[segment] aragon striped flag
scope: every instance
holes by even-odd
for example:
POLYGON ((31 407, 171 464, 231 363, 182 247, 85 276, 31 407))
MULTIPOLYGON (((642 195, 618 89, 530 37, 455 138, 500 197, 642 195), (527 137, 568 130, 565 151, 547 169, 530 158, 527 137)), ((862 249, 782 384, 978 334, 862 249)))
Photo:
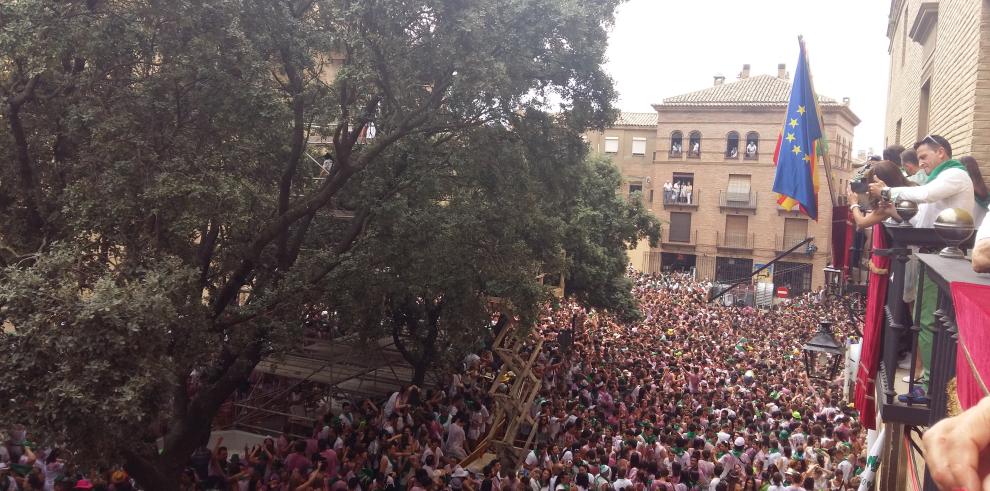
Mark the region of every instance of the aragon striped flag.
POLYGON ((819 183, 817 169, 817 163, 827 150, 817 98, 813 86, 804 42, 799 39, 800 53, 784 124, 774 152, 774 161, 776 168, 773 191, 779 195, 778 204, 789 211, 798 206, 802 213, 817 221, 819 208, 818 197, 819 183))

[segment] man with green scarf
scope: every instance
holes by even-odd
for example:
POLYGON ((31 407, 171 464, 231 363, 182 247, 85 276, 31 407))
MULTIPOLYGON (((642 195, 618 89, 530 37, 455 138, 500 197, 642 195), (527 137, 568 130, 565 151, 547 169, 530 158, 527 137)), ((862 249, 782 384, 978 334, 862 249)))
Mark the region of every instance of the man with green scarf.
MULTIPOLYGON (((960 208, 967 211, 973 210, 975 203, 972 181, 964 165, 957 160, 953 160, 951 146, 945 138, 939 135, 928 135, 914 145, 921 165, 928 176, 925 184, 920 186, 888 188, 883 182, 870 183, 870 193, 891 201, 908 200, 919 204, 918 214, 911 221, 916 228, 932 228, 936 219, 941 212, 950 208, 960 208)), ((922 278, 923 282, 923 296, 920 300, 920 323, 922 328, 919 334, 918 345, 923 367, 926 373, 930 364, 937 290, 934 284, 926 278, 922 278)), ((916 386, 917 391, 901 398, 903 402, 921 402, 925 396, 922 388, 916 386)))
POLYGON ((931 228, 938 214, 949 208, 961 208, 967 211, 973 210, 974 203, 973 185, 964 165, 957 160, 952 159, 952 150, 948 140, 938 135, 929 135, 914 145, 921 165, 928 175, 926 184, 920 186, 888 188, 882 181, 870 184, 870 193, 877 197, 888 196, 892 201, 909 200, 919 204, 919 212, 912 220, 913 226, 921 228, 931 228))

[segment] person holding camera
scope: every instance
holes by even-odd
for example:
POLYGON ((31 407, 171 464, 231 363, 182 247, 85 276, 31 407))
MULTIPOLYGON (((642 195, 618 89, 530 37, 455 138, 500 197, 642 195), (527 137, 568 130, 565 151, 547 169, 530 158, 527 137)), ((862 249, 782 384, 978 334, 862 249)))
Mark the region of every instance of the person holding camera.
POLYGON ((869 187, 870 195, 886 202, 895 202, 901 200, 913 201, 919 205, 919 211, 914 220, 914 226, 921 228, 931 228, 938 214, 949 208, 960 208, 970 212, 975 204, 972 181, 964 165, 957 160, 952 159, 952 149, 948 141, 940 135, 929 135, 914 145, 922 168, 929 174, 926 184, 914 187, 904 186, 893 187, 876 177, 869 187))
MULTIPOLYGON (((859 229, 865 229, 888 219, 901 220, 891 203, 885 202, 878 198, 871 199, 869 212, 864 211, 857 188, 857 182, 851 182, 848 194, 848 200, 853 219, 859 229)), ((873 164, 864 176, 862 183, 868 188, 868 183, 876 178, 885 183, 889 183, 895 187, 909 187, 913 184, 902 175, 895 162, 884 160, 873 164)))

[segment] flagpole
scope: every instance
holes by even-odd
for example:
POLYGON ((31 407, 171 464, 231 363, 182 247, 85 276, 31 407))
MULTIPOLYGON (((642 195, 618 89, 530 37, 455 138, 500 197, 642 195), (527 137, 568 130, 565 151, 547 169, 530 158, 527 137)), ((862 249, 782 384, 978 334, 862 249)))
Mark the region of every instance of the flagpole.
MULTIPOLYGON (((823 133, 823 138, 828 142, 828 136, 825 132, 824 116, 821 110, 817 93, 814 88, 813 75, 810 69, 810 57, 802 35, 798 35, 798 40, 805 57, 805 63, 807 67, 807 73, 812 92, 816 109, 816 113, 819 119, 819 123, 823 133)), ((837 204, 836 192, 833 186, 833 177, 831 164, 830 153, 827 148, 823 154, 823 166, 825 169, 825 175, 831 202, 833 209, 837 204)))

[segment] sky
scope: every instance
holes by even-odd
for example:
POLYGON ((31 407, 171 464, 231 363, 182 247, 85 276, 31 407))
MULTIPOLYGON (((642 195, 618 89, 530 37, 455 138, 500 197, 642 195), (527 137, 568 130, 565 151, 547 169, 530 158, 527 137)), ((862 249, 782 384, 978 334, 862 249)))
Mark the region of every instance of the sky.
POLYGON ((890 2, 885 0, 830 0, 826 2, 803 0, 703 0, 680 1, 660 0, 629 0, 617 9, 615 24, 610 35, 606 68, 615 81, 619 94, 618 108, 630 112, 651 112, 651 105, 665 98, 710 87, 715 74, 726 75, 726 83, 736 80, 744 64, 751 64, 751 75, 768 74, 777 75, 777 63, 785 63, 792 78, 799 54, 797 35, 804 35, 816 91, 821 95, 839 100, 849 96, 852 109, 863 122, 854 130, 854 153, 871 148, 878 153, 883 147, 883 134, 889 70, 888 41, 886 37, 887 18, 890 2))

